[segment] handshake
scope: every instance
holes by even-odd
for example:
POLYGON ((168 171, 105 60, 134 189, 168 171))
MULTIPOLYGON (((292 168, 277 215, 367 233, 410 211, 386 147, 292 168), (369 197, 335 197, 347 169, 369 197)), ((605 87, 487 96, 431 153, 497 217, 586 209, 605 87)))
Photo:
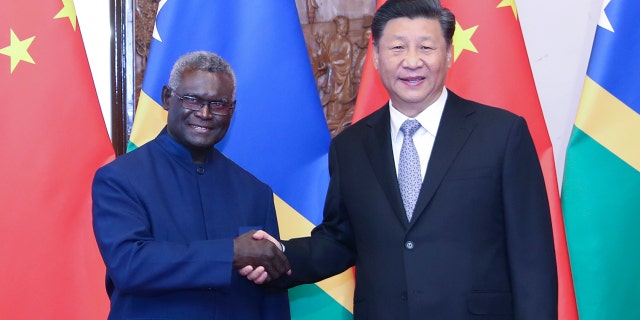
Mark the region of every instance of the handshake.
POLYGON ((237 269, 240 275, 257 284, 262 284, 278 278, 285 273, 291 275, 291 269, 288 260, 284 254, 282 246, 280 242, 267 233, 261 230, 257 231, 253 230, 245 233, 234 239, 234 246, 233 267, 237 269))

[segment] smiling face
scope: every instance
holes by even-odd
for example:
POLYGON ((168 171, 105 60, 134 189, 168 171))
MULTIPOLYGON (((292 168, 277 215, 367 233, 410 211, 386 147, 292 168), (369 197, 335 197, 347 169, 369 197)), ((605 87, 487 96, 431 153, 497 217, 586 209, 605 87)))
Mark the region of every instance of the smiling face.
MULTIPOLYGON (((168 111, 167 130, 170 136, 191 151, 194 162, 204 162, 208 151, 225 136, 230 124, 232 112, 228 115, 219 115, 213 114, 207 105, 198 111, 190 110, 182 107, 182 103, 169 88, 165 87, 163 94, 163 106, 168 111)), ((208 101, 219 100, 234 101, 234 90, 232 77, 224 73, 195 70, 188 70, 183 73, 180 85, 172 91, 181 96, 193 96, 208 101)))
POLYGON ((442 92, 446 80, 446 76, 451 63, 451 49, 445 41, 438 19, 418 18, 411 19, 403 17, 394 19, 388 21, 374 51, 374 64, 379 73, 381 81, 388 92, 395 108, 409 117, 414 117, 438 99, 442 92))

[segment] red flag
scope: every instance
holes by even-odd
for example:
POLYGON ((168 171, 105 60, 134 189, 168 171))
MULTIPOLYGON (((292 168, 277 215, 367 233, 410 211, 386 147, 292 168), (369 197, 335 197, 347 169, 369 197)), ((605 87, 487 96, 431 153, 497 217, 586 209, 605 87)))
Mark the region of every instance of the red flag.
POLYGON ((92 230, 90 189, 95 170, 114 156, 99 105, 77 21, 73 1, 28 0, 24 1, 0 0, 0 87, 4 91, 0 111, 0 144, 2 151, 0 158, 0 262, 2 269, 0 276, 0 319, 105 319, 108 312, 108 300, 104 287, 104 266, 100 257, 92 230))
MULTIPOLYGON (((522 116, 526 119, 534 141, 543 171, 550 205, 558 269, 559 291, 559 319, 567 320, 578 319, 559 195, 553 152, 534 82, 516 10, 515 1, 509 0, 473 1, 451 0, 443 0, 442 4, 455 14, 457 23, 454 38, 453 51, 454 61, 448 75, 446 86, 463 97, 486 104, 504 108, 522 116)), ((354 122, 369 114, 387 102, 388 97, 373 66, 371 55, 367 55, 359 93, 354 112, 354 122)), ((378 8, 384 1, 378 0, 378 8)))

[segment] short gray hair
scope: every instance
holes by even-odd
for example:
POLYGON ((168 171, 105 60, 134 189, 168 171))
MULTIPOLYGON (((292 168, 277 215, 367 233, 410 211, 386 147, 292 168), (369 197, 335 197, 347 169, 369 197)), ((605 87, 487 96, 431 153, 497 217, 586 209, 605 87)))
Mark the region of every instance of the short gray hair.
POLYGON ((174 64, 169 77, 169 87, 175 90, 181 83, 183 74, 187 71, 196 70, 209 72, 226 74, 232 79, 234 96, 235 96, 236 86, 236 79, 235 74, 228 62, 215 53, 204 51, 197 51, 182 55, 174 64))

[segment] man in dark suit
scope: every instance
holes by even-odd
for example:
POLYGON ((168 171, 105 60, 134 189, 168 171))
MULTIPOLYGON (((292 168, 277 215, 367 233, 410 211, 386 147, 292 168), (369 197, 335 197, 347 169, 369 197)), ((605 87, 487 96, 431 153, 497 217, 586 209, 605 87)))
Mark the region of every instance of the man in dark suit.
POLYGON ((278 231, 272 190, 222 154, 214 147, 227 133, 235 105, 235 76, 228 63, 215 54, 207 52, 193 52, 180 57, 172 69, 168 85, 163 88, 162 96, 163 106, 168 112, 167 126, 155 139, 98 170, 93 181, 93 220, 95 236, 106 267, 106 287, 111 303, 109 319, 196 319, 281 320, 290 318, 287 291, 260 287, 239 276, 234 269, 247 265, 264 265, 270 277, 276 278, 288 269, 288 263, 281 250, 269 241, 252 239, 253 230, 263 229, 276 235, 278 231))
MULTIPOLYGON (((329 155, 331 179, 326 199, 323 222, 314 229, 309 237, 283 241, 292 270, 291 276, 278 279, 275 284, 287 286, 316 282, 355 265, 354 319, 436 319, 440 320, 491 319, 544 320, 557 319, 557 277, 550 216, 543 177, 532 139, 524 119, 507 111, 463 99, 444 87, 447 72, 452 62, 452 39, 455 27, 455 16, 436 1, 420 0, 388 0, 376 13, 373 20, 374 62, 384 86, 390 95, 390 103, 347 129, 332 141, 329 155)), ((250 268, 242 271, 251 280, 262 282, 259 268, 249 272, 250 268)), ((274 239, 260 231, 254 237, 274 239)))

